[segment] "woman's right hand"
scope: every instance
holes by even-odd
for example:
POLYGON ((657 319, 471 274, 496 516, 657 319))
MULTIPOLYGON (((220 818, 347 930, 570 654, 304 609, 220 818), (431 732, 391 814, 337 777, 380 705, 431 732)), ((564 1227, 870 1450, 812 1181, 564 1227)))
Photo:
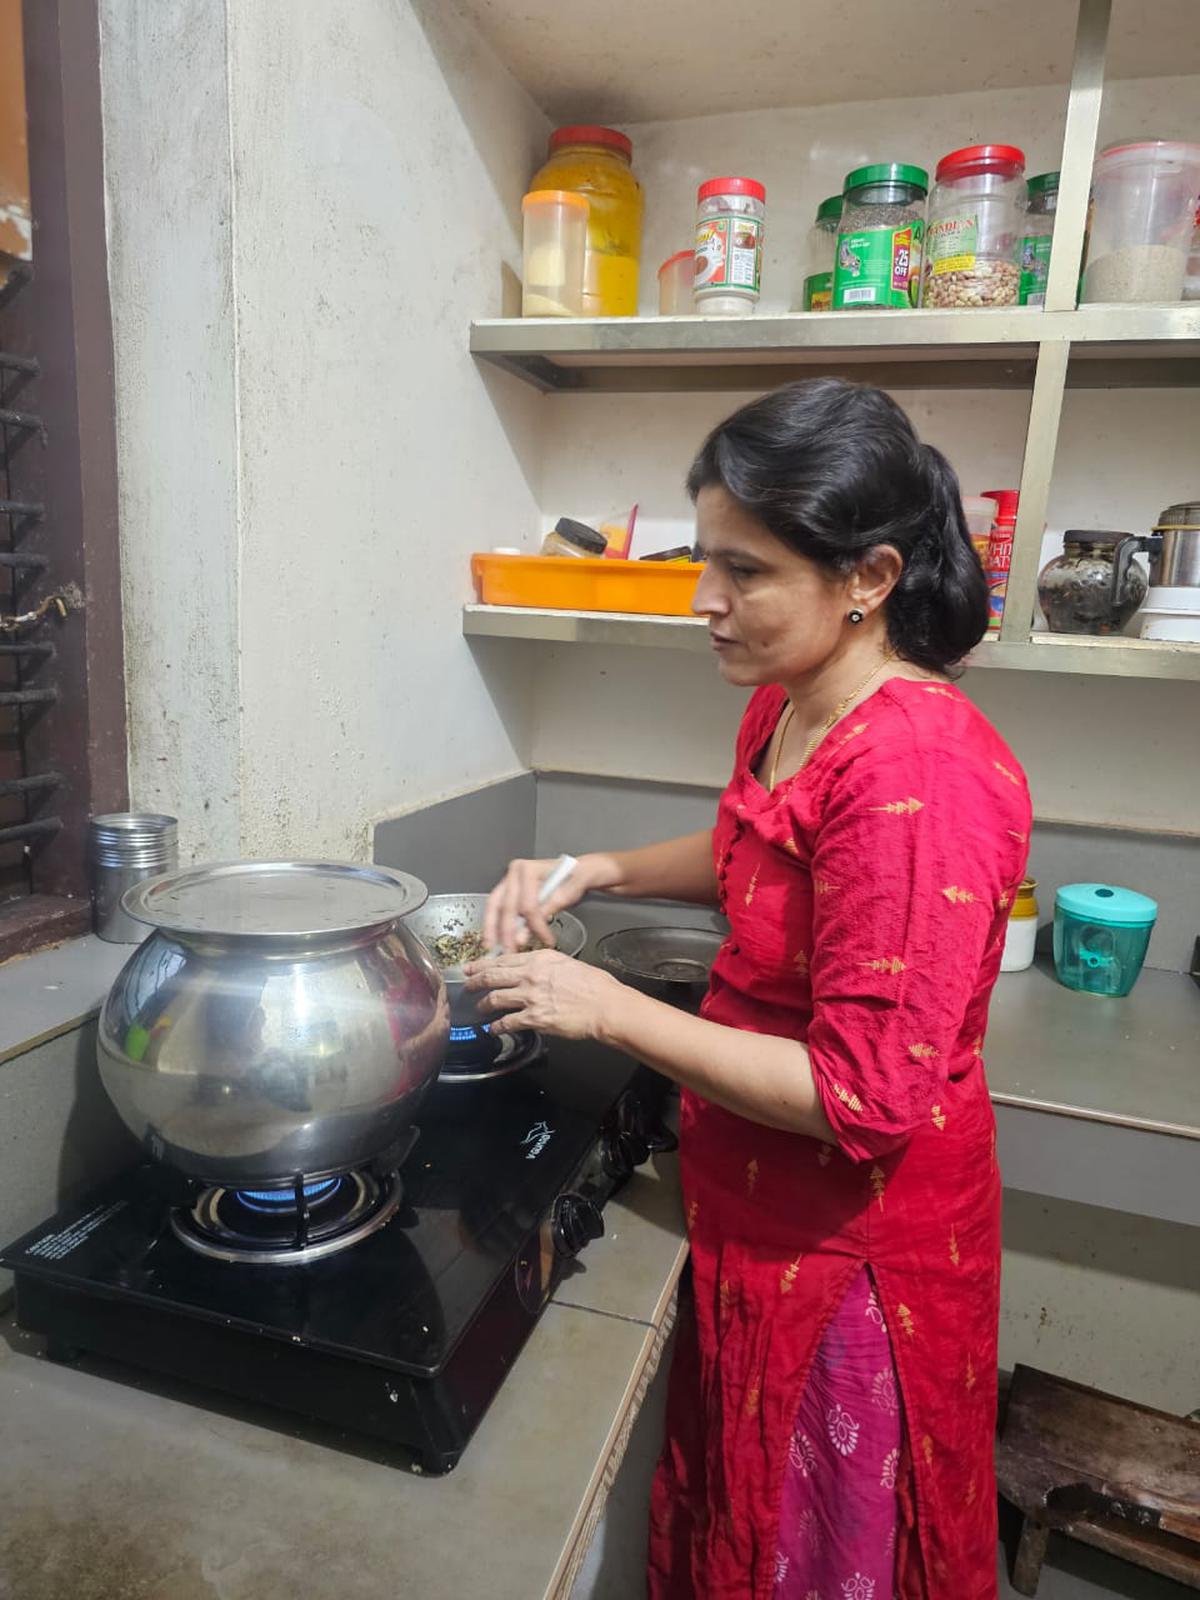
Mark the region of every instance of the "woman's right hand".
POLYGON ((543 904, 539 904, 538 895, 542 884, 557 864, 557 859, 517 860, 511 862, 503 879, 489 896, 484 923, 484 939, 489 949, 499 946, 506 951, 519 950, 529 937, 521 927, 522 920, 530 933, 552 948, 556 940, 549 924, 555 914, 576 904, 590 891, 611 886, 617 877, 616 866, 611 857, 593 854, 581 857, 570 875, 543 904))

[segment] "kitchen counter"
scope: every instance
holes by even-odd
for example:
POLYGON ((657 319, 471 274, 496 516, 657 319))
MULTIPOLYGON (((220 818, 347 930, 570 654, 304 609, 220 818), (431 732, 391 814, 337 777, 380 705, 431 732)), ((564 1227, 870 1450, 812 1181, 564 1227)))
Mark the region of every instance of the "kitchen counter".
POLYGON ((57 1366, 9 1319, 0 1326, 0 1596, 14 1600, 290 1600, 548 1600, 565 1595, 669 1332, 678 1277, 685 1259, 676 1157, 661 1154, 606 1209, 606 1236, 592 1244, 546 1309, 455 1472, 443 1478, 420 1477, 387 1448, 293 1422, 274 1413, 89 1359, 76 1368, 57 1366))

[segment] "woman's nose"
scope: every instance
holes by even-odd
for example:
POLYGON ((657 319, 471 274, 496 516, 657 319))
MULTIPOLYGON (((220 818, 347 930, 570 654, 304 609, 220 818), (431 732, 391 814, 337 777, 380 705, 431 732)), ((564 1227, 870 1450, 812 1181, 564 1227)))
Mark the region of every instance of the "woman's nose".
POLYGON ((700 574, 691 604, 692 612, 699 616, 718 616, 728 613, 728 602, 722 591, 720 581, 711 564, 707 564, 700 574))

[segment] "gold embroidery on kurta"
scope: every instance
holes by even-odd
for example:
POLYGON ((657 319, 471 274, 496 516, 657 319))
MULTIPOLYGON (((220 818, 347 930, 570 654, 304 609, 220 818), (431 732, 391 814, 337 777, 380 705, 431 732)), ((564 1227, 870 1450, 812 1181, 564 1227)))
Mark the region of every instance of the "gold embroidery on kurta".
POLYGON ((751 1159, 747 1165, 745 1171, 747 1197, 753 1195, 757 1182, 759 1170, 759 1165, 756 1159, 751 1159))
POLYGON ((869 1175, 870 1186, 881 1211, 884 1209, 884 1194, 886 1186, 886 1178, 882 1168, 876 1163, 872 1168, 869 1175))
POLYGON ((871 971, 896 975, 906 970, 906 963, 897 956, 879 958, 874 960, 861 962, 861 966, 871 971))
POLYGON ((966 1498, 966 1503, 968 1507, 972 1506, 975 1501, 977 1492, 976 1485, 976 1477, 972 1476, 969 1483, 966 1498))
POLYGON ((793 957, 793 965, 797 972, 801 976, 808 976, 810 969, 810 959, 808 953, 802 950, 793 957))
POLYGON ((784 839, 783 848, 794 856, 799 856, 799 849, 794 839, 790 837, 784 839))
POLYGON ((976 1373, 971 1355, 968 1352, 966 1363, 965 1384, 968 1391, 973 1390, 976 1382, 976 1373))
POLYGON ((999 762, 993 761, 994 768, 1011 783, 1017 786, 1020 786, 1020 780, 1013 772, 999 762))
POLYGON ((960 1254, 956 1236, 956 1229, 952 1226, 950 1231, 949 1242, 949 1253, 952 1263, 957 1267, 960 1263, 960 1254))
POLYGON ((914 1337, 915 1327, 912 1311, 902 1303, 897 1306, 897 1315, 904 1333, 910 1338, 914 1337))
POLYGON ((828 1166, 833 1154, 833 1147, 826 1143, 822 1143, 819 1148, 817 1155, 818 1163, 823 1167, 828 1166))
POLYGON ((720 1280, 719 1291, 719 1307, 720 1317, 723 1322, 728 1315, 732 1301, 732 1288, 729 1278, 720 1280))
POLYGON ((689 1203, 687 1214, 687 1225, 690 1230, 694 1225, 698 1210, 698 1201, 694 1200, 689 1203))
POLYGON ((866 731, 869 726, 869 722, 863 722, 850 727, 839 742, 843 746, 866 731))
POLYGON ((747 1418, 752 1419, 758 1415, 761 1391, 760 1381, 755 1379, 747 1392, 744 1407, 744 1413, 747 1418))
POLYGON ((840 1084, 834 1083, 833 1088, 835 1096, 842 1103, 854 1114, 860 1113, 863 1109, 863 1104, 856 1094, 848 1091, 840 1084))
POLYGON ((926 1043, 914 1043, 907 1047, 908 1052, 915 1060, 930 1059, 939 1055, 938 1049, 930 1044, 926 1043))
POLYGON ((1028 836, 1026 833, 1011 829, 1005 829, 1010 837, 1023 844, 1028 842, 1028 836))
POLYGON ((1012 901, 1016 890, 1009 889, 1002 892, 998 901, 998 909, 1003 910, 1007 910, 1012 903, 1012 901))
POLYGON ((869 808, 872 812, 876 812, 893 815, 911 815, 924 808, 924 802, 911 796, 906 799, 901 799, 881 805, 869 808))
POLYGON ((924 687, 924 692, 953 700, 957 697, 952 691, 941 685, 928 685, 924 687))
POLYGON ((981 1033, 973 1042, 971 1047, 973 1055, 977 1058, 981 1058, 982 1054, 984 1038, 981 1033))
POLYGON ((798 1275, 803 1257, 798 1255, 786 1268, 780 1279, 780 1294, 790 1293, 797 1275, 798 1275))
POLYGON ((760 871, 760 867, 756 866, 745 894, 744 902, 747 907, 751 905, 755 895, 760 871))
POLYGON ((931 1436, 927 1434, 923 1436, 921 1448, 927 1466, 931 1465, 933 1454, 933 1442, 931 1436))
POLYGON ((952 904, 970 904, 975 902, 976 896, 970 890, 954 885, 950 885, 941 890, 942 895, 952 904))
POLYGON ((942 1111, 941 1104, 936 1104, 931 1107, 931 1115, 932 1121, 935 1126, 940 1131, 944 1130, 946 1123, 946 1116, 942 1111))
POLYGON ((840 886, 823 877, 818 876, 814 878, 814 888, 815 892, 819 897, 837 891, 840 886))

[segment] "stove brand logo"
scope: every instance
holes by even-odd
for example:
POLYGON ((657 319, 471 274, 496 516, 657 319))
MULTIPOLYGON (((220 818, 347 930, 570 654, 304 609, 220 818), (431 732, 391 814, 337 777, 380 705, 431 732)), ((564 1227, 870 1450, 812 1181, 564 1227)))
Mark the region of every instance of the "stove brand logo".
POLYGON ((553 1136, 554 1131, 544 1120, 535 1124, 524 1137, 521 1142, 522 1146, 527 1148, 526 1160, 532 1161, 537 1159, 543 1151, 553 1136))

